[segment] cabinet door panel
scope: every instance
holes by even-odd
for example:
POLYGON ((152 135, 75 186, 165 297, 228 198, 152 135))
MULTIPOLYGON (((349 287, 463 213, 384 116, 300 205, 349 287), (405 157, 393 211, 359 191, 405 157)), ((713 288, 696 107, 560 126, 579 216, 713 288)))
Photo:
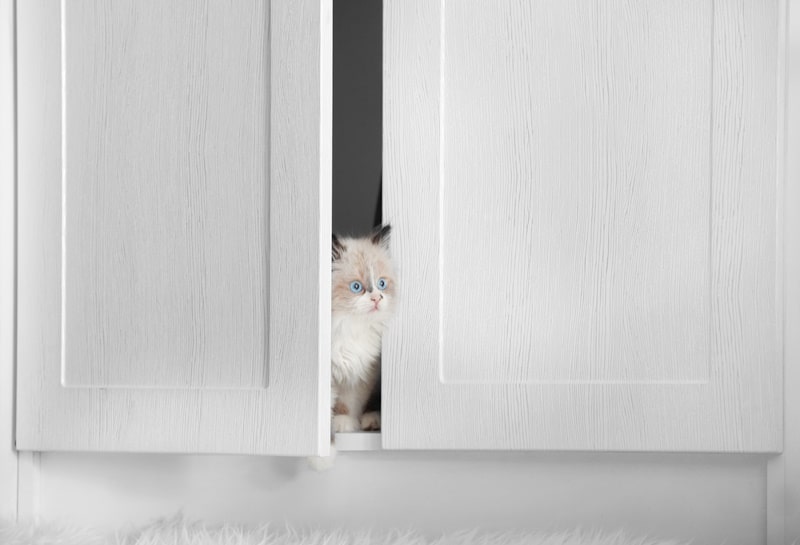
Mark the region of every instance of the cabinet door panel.
POLYGON ((782 20, 778 2, 603 2, 447 1, 424 3, 388 2, 385 23, 385 217, 395 225, 393 247, 404 287, 397 319, 384 344, 384 446, 390 448, 518 448, 638 450, 771 451, 781 448, 781 389, 777 143, 779 116, 778 26, 782 20))
POLYGON ((19 160, 17 449, 310 454, 325 452, 329 443, 330 52, 330 0, 223 3, 218 1, 43 2, 24 2, 18 9, 19 160))
POLYGON ((711 2, 619 3, 590 7, 583 3, 443 2, 441 82, 441 271, 442 377, 445 382, 631 381, 706 380, 708 355, 711 56, 712 26, 711 2))
POLYGON ((269 210, 269 9, 264 2, 240 2, 229 6, 218 2, 109 2, 99 1, 64 2, 62 18, 63 70, 63 315, 63 373, 66 386, 264 387, 267 377, 269 210))

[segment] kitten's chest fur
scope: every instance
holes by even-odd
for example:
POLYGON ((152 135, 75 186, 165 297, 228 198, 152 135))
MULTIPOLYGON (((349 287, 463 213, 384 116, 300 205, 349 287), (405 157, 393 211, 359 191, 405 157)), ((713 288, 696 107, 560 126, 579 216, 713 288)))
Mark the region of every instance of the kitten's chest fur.
POLYGON ((385 326, 382 321, 371 319, 367 316, 355 316, 342 313, 333 313, 332 318, 331 352, 332 368, 332 375, 335 382, 352 384, 358 382, 368 381, 378 364, 381 350, 381 337, 385 326))

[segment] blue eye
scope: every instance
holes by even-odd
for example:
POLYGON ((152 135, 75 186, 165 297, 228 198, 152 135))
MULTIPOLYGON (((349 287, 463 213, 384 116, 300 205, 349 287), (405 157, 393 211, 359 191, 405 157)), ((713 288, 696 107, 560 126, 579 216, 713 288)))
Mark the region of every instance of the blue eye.
POLYGON ((379 290, 385 290, 387 286, 387 281, 383 278, 379 278, 378 283, 377 281, 377 286, 379 290))
POLYGON ((363 291, 363 287, 360 282, 356 281, 352 281, 350 285, 350 288, 352 292, 357 294, 363 291))

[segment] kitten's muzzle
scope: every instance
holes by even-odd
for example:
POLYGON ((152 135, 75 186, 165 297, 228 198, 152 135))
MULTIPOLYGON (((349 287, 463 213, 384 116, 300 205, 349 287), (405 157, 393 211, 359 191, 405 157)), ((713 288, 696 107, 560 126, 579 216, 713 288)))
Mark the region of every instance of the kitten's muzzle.
POLYGON ((373 290, 370 295, 370 300, 373 302, 374 306, 373 310, 378 310, 380 301, 383 300, 384 296, 381 292, 373 290))

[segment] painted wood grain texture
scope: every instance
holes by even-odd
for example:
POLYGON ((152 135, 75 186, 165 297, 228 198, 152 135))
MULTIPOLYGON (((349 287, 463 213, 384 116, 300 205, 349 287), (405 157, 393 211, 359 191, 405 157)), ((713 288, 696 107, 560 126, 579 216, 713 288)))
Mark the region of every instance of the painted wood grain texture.
MULTIPOLYGON (((268 142, 245 112, 263 120, 263 99, 266 60, 252 52, 252 74, 245 74, 244 59, 232 59, 245 39, 264 40, 266 16, 257 9, 242 30, 223 13, 216 14, 218 56, 205 69, 195 65, 169 67, 208 79, 193 90, 182 121, 156 121, 171 131, 191 131, 191 139, 160 143, 166 150, 151 149, 138 139, 130 142, 165 162, 159 170, 132 163, 137 172, 186 177, 195 183, 141 179, 141 194, 127 182, 115 181, 113 201, 128 195, 140 216, 120 209, 117 220, 99 213, 108 222, 122 222, 114 229, 128 233, 141 256, 142 239, 157 236, 150 225, 135 224, 147 217, 172 230, 170 243, 160 239, 151 242, 162 253, 172 243, 183 271, 162 271, 177 278, 184 272, 197 301, 214 301, 220 293, 260 297, 262 301, 240 301, 227 307, 226 344, 258 334, 257 328, 268 328, 269 382, 265 388, 222 389, 209 386, 195 389, 141 388, 64 388, 60 376, 62 232, 60 15, 58 3, 41 0, 18 5, 19 104, 19 268, 17 448, 24 450, 89 450, 169 452, 212 452, 307 455, 326 451, 329 440, 329 379, 330 375, 329 298, 318 295, 330 286, 330 0, 275 0, 269 3, 269 77, 268 142), (239 75, 252 83, 213 81, 208 68, 224 61, 238 64, 239 75), (191 248, 176 248, 183 231, 191 248), (238 314, 238 325, 253 332, 232 333, 238 314), (218 261, 245 252, 234 264, 218 261), (264 210, 267 184, 270 192, 269 214, 264 210), (237 106, 221 104, 225 98, 244 102, 237 106), (269 157, 269 172, 259 158, 265 154, 269 157), (241 287, 225 286, 225 282, 242 282, 241 287), (269 300, 269 313, 263 312, 264 301, 269 300), (235 119, 222 120, 226 111, 235 119)), ((207 356, 224 336, 212 337, 210 316, 190 313, 199 309, 171 294, 170 318, 193 318, 197 323, 182 325, 187 347, 194 335, 202 334, 207 356)), ((113 181, 66 180, 76 183, 75 208, 91 214, 100 197, 113 181)), ((96 131, 133 131, 141 139, 149 124, 130 118, 96 131)), ((200 38, 197 32, 170 31, 156 22, 165 48, 173 40, 200 38)), ((178 54, 165 51, 163 58, 135 57, 157 73, 178 54)), ((125 325, 123 313, 112 307, 107 315, 146 340, 145 324, 125 325)), ((133 259, 133 248, 117 254, 154 276, 157 271, 133 259)), ((231 355, 264 352, 256 343, 246 348, 231 347, 231 355)), ((113 271, 115 256, 104 253, 99 263, 113 271)), ((191 14, 198 3, 170 2, 191 14)), ((99 281, 78 289, 86 296, 95 287, 107 285, 99 281)), ((153 24, 125 12, 117 15, 142 24, 153 24)), ((131 285, 120 285, 120 290, 136 290, 134 278, 127 272, 131 285)), ((104 241, 112 248, 113 242, 94 232, 94 244, 104 241)), ((172 265, 160 253, 164 269, 172 265)), ((157 101, 153 94, 140 98, 157 101)), ((125 345, 128 355, 136 349, 125 345)))
POLYGON ((67 385, 187 387, 263 387, 267 381, 267 327, 269 299, 269 4, 259 0, 227 4, 219 1, 173 2, 130 0, 111 3, 97 0, 63 3, 62 22, 64 109, 63 144, 64 156, 63 217, 64 225, 63 374, 67 385))
POLYGON ((441 263, 442 378, 448 382, 621 381, 707 380, 708 363, 710 153, 712 2, 629 3, 535 2, 505 0, 498 2, 444 2, 441 82, 441 263))
POLYGON ((782 447, 782 364, 779 345, 777 186, 778 25, 783 17, 777 1, 681 3, 575 2, 386 2, 384 49, 384 217, 394 225, 393 251, 405 289, 397 317, 384 342, 384 448, 430 448, 776 452, 782 447))
POLYGON ((15 118, 15 55, 14 2, 10 0, 0 0, 0 437, 4 438, 0 451, 0 514, 14 521, 18 514, 18 456, 9 440, 13 435, 15 352, 15 271, 16 179, 15 118))

